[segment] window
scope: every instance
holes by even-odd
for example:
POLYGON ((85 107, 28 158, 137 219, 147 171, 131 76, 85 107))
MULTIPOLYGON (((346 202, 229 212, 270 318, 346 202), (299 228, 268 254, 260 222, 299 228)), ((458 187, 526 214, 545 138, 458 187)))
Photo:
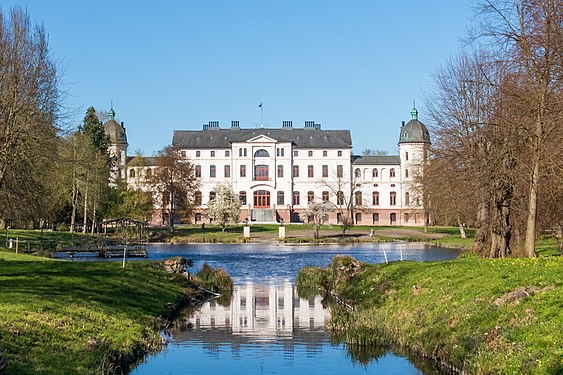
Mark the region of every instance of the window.
POLYGON ((314 201, 315 196, 313 191, 308 191, 307 196, 307 202, 310 203, 314 201))
POLYGON ((408 152, 409 151, 405 152, 405 160, 409 161, 407 160, 409 160, 409 156, 408 152))
POLYGON ((211 151, 210 152, 210 157, 215 157, 215 151, 213 150, 211 151))
POLYGON ((314 166, 312 165, 308 165, 308 176, 309 178, 313 178, 314 176, 314 166))
POLYGON ((131 178, 135 178, 136 176, 136 174, 135 169, 131 168, 133 169, 130 169, 129 173, 129 177, 131 178))
POLYGON ((216 176, 216 166, 214 165, 210 165, 210 178, 215 178, 216 176))
POLYGON ((328 177, 328 165, 323 165, 322 168, 322 177, 328 177))
POLYGON ((280 156, 283 157, 284 155, 284 149, 282 148, 277 148, 277 156, 280 157, 280 156))
POLYGON ((372 218, 374 225, 377 222, 379 222, 379 213, 373 213, 372 218))
POLYGON ((277 177, 279 178, 283 178, 283 165, 278 165, 277 168, 277 177))
POLYGON ((240 191, 239 194, 239 199, 241 203, 241 205, 246 205, 247 203, 247 196, 246 191, 240 191))
POLYGON ((229 150, 225 150, 225 157, 230 157, 230 151, 229 150))
POLYGON ((339 205, 343 205, 344 203, 344 193, 342 191, 338 191, 337 194, 337 204, 339 205))
POLYGON ((293 168, 293 177, 299 177, 299 167, 298 165, 294 165, 293 168))
POLYGON ((276 154, 279 158, 281 152, 280 151, 279 147, 278 149, 277 147, 276 154))
POLYGON ((340 157, 342 157, 342 151, 340 150, 337 151, 337 156, 340 157))
POLYGON ((265 181, 269 179, 269 166, 267 165, 256 165, 255 168, 254 179, 260 181, 265 181))
POLYGON ((372 176, 373 178, 377 178, 378 176, 378 171, 375 167, 372 171, 372 176))
POLYGON ((269 154, 267 150, 263 149, 259 149, 254 153, 254 157, 269 157, 269 154))
POLYGON ((282 191, 278 191, 277 194, 277 205, 284 205, 284 192, 282 191))
POLYGON ((200 177, 202 176, 201 169, 201 165, 196 165, 195 168, 195 177, 200 177))
POLYGON ((328 151, 324 150, 323 153, 323 157, 327 157, 328 155, 328 151))
POLYGON ((200 157, 201 155, 201 151, 196 151, 196 157, 200 157))
POLYGON ((390 205, 394 206, 395 204, 396 206, 396 192, 390 192, 390 205))
POLYGON ((361 213, 357 213, 356 212, 355 217, 356 224, 361 223, 362 219, 362 215, 361 213))
POLYGON ((355 177, 357 178, 361 177, 361 170, 358 168, 356 168, 354 172, 355 177))
POLYGON ((329 192, 327 191, 323 191, 322 194, 322 201, 324 202, 328 202, 329 200, 329 192))
POLYGON ((281 157, 284 157, 284 148, 281 148, 281 157))
POLYGON ((195 192, 194 201, 196 202, 194 202, 196 206, 200 206, 202 203, 202 193, 201 191, 197 191, 195 192))
POLYGON ((200 213, 196 213, 195 216, 195 221, 196 223, 202 221, 202 214, 200 213))
POLYGON ((337 213, 336 220, 337 218, 337 223, 341 223, 342 221, 342 213, 338 212, 340 213, 337 213))
POLYGON ((247 148, 244 148, 243 153, 244 155, 242 156, 246 157, 247 155, 247 148))
POLYGON ((410 196, 409 192, 405 192, 404 197, 405 200, 404 203, 405 206, 409 206, 410 204, 410 196))
POLYGON ((147 169, 146 169, 145 173, 145 177, 147 178, 151 178, 152 176, 152 170, 153 169, 149 168, 147 169))
POLYGON ((375 191, 372 194, 372 205, 376 205, 375 206, 379 205, 379 192, 375 191))
POLYGON ((394 178, 395 176, 395 169, 393 168, 391 168, 389 174, 390 172, 390 178, 394 178))
POLYGON ((209 201, 211 201, 215 199, 216 197, 216 193, 213 191, 212 190, 209 194, 209 201))
POLYGON ((259 208, 269 208, 270 206, 270 192, 266 190, 259 190, 254 192, 254 207, 259 208))
POLYGON ((186 151, 182 150, 181 153, 181 155, 184 159, 186 156, 186 151))
POLYGON ((409 173, 408 169, 405 169, 405 178, 408 178, 409 177, 409 173))
POLYGON ((242 157, 243 155, 243 150, 241 147, 239 150, 239 157, 242 157))
POLYGON ((313 157, 313 152, 314 151, 310 150, 308 152, 308 157, 313 157))
POLYGON ((300 193, 298 191, 294 191, 293 194, 293 200, 292 204, 295 205, 300 205, 300 193))
POLYGON ((396 221, 396 213, 391 213, 390 216, 390 220, 391 224, 395 223, 396 221))
POLYGON ((405 222, 409 222, 410 217, 409 213, 405 213, 404 216, 404 220, 405 222))
POLYGON ((360 206, 362 205, 362 192, 360 191, 356 191, 354 195, 355 195, 355 205, 360 206))
POLYGON ((226 178, 230 178, 231 176, 231 172, 230 165, 225 165, 224 168, 224 177, 226 178))
POLYGON ((296 157, 298 156, 298 151, 296 150, 293 151, 293 156, 296 157))
POLYGON ((244 165, 240 165, 240 177, 246 177, 246 166, 244 165))
POLYGON ((337 165, 337 177, 343 177, 343 166, 341 165, 337 165))

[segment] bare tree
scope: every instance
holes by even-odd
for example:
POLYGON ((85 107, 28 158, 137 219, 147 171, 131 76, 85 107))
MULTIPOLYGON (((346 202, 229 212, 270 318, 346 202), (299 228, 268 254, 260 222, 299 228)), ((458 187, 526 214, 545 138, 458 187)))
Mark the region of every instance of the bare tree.
POLYGON ((9 11, 8 18, 0 11, 0 226, 4 224, 4 219, 8 218, 28 220, 48 215, 52 194, 48 182, 54 169, 53 158, 56 154, 57 120, 60 114, 61 98, 56 66, 49 53, 46 33, 43 27, 32 25, 28 13, 18 8, 9 11))
POLYGON ((147 180, 148 185, 152 188, 155 198, 157 204, 168 217, 168 224, 173 231, 175 218, 182 220, 186 219, 191 215, 194 205, 194 196, 199 183, 195 175, 194 167, 191 162, 181 155, 181 151, 171 146, 166 146, 156 154, 157 165, 152 174, 147 180))
POLYGON ((314 238, 319 240, 320 236, 320 229, 321 225, 325 223, 328 219, 328 215, 332 208, 332 206, 329 202, 325 202, 317 199, 312 201, 308 203, 308 207, 306 211, 305 211, 309 218, 313 223, 314 233, 314 238))

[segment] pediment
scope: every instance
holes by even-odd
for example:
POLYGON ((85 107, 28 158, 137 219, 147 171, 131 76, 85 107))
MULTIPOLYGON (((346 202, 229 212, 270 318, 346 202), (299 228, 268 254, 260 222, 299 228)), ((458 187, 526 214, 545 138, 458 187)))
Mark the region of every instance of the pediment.
POLYGON ((247 140, 246 142, 249 143, 277 143, 277 140, 274 139, 264 135, 258 135, 247 140))

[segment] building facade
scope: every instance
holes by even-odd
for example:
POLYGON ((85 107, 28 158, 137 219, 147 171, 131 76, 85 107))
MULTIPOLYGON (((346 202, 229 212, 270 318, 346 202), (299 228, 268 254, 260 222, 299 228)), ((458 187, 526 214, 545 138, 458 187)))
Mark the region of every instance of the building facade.
MULTIPOLYGON (((424 219, 421 198, 415 183, 415 178, 420 172, 421 165, 426 161, 431 139, 427 128, 418 119, 418 111, 413 108, 411 121, 401 126, 399 140, 399 156, 358 156, 352 154, 352 138, 349 130, 322 130, 320 124, 310 121, 305 122, 304 127, 294 127, 292 121, 283 121, 281 128, 241 128, 238 121, 232 121, 229 128, 221 128, 218 122, 209 122, 200 130, 175 130, 171 144, 194 165, 196 177, 200 179, 200 188, 195 194, 196 208, 192 222, 198 223, 209 222, 206 212, 207 205, 215 196, 215 190, 218 184, 227 184, 239 195, 241 203, 241 221, 266 222, 308 222, 307 208, 311 201, 324 201, 331 208, 326 219, 327 223, 336 224, 342 221, 342 215, 351 215, 354 224, 365 225, 423 225, 424 219)), ((125 130, 122 126, 123 136, 110 139, 118 141, 111 149, 122 163, 117 168, 126 180, 129 187, 147 189, 143 181, 155 166, 154 158, 145 158, 140 164, 138 158, 127 158, 125 130)), ((153 221, 159 224, 158 214, 153 221)))

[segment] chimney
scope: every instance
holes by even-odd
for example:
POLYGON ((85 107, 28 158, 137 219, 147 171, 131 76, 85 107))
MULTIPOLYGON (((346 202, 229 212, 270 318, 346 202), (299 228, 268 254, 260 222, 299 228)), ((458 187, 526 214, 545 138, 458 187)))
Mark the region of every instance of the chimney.
POLYGON ((313 121, 305 121, 305 128, 311 129, 315 129, 320 130, 321 128, 321 124, 317 124, 313 121))
POLYGON ((239 121, 231 121, 231 129, 240 129, 239 121))
POLYGON ((282 128, 292 128, 292 121, 282 121, 282 128))
POLYGON ((121 122, 121 127, 125 130, 124 122, 121 122))
POLYGON ((402 127, 406 126, 405 125, 405 121, 402 121, 402 127))

